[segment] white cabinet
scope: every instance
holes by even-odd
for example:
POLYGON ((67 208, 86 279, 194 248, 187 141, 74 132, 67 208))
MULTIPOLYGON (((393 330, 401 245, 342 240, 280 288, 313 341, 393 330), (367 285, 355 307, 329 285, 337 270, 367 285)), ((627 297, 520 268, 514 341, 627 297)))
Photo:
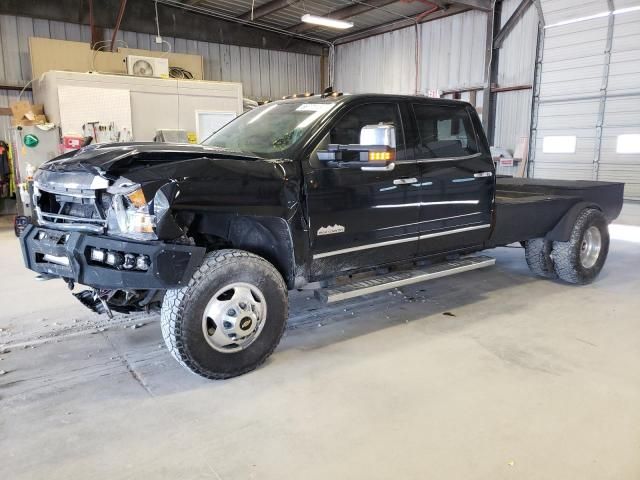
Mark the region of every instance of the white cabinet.
MULTIPOLYGON (((35 102, 44 104, 46 114, 53 123, 60 124, 65 112, 61 112, 61 108, 74 109, 73 105, 61 105, 58 93, 60 87, 71 86, 118 90, 128 90, 130 95, 131 123, 134 141, 152 141, 158 129, 183 129, 189 132, 196 132, 197 124, 196 118, 199 111, 241 114, 243 110, 242 87, 240 83, 152 78, 119 75, 50 71, 34 82, 34 92, 35 102)), ((96 121, 94 118, 85 118, 84 122, 96 121)), ((73 133, 63 131, 62 134, 73 133)))

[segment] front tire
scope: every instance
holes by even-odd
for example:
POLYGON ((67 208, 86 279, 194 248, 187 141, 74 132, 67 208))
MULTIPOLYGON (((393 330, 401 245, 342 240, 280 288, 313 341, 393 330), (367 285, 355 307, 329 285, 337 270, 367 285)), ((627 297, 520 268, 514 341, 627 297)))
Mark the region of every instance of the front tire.
POLYGON ((258 367, 275 350, 283 334, 288 314, 288 303, 287 290, 283 278, 274 266, 261 257, 244 251, 228 249, 209 253, 186 287, 168 290, 163 301, 161 319, 162 334, 168 349, 178 362, 195 374, 211 379, 226 379, 246 373, 258 367))
POLYGON ((555 271, 559 278, 566 282, 576 284, 587 284, 593 282, 600 272, 606 260, 609 247, 609 240, 608 223, 601 211, 594 209, 586 209, 581 212, 576 221, 568 241, 564 242, 553 242, 552 255, 555 271))

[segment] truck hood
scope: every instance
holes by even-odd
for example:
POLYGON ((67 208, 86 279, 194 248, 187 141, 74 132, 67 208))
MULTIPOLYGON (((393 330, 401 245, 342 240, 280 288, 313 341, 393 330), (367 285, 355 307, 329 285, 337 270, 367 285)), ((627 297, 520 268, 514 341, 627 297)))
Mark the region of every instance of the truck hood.
POLYGON ((180 162, 187 160, 200 159, 261 160, 261 158, 248 153, 230 151, 222 148, 205 146, 197 144, 177 144, 146 142, 138 142, 134 143, 116 143, 91 145, 55 158, 43 164, 40 169, 59 172, 88 172, 98 175, 120 176, 129 171, 153 165, 180 162))
POLYGON ((253 155, 197 145, 146 143, 92 145, 54 159, 42 165, 34 177, 34 185, 38 190, 64 195, 77 195, 84 190, 103 190, 115 196, 134 185, 140 185, 151 211, 157 220, 156 231, 159 239, 173 239, 183 234, 181 211, 191 219, 194 212, 208 211, 211 215, 230 215, 267 216, 290 219, 298 209, 300 173, 298 163, 288 159, 263 159, 253 155))

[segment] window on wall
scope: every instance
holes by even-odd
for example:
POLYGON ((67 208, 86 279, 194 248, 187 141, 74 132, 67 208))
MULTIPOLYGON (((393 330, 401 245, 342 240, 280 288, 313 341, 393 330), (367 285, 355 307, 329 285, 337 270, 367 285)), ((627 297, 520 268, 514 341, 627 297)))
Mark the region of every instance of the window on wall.
POLYGON ((627 154, 636 153, 640 153, 640 134, 624 134, 617 137, 616 153, 627 154))
POLYGON ((575 153, 576 149, 576 136, 544 136, 543 139, 543 153, 575 153))
POLYGON ((419 153, 419 158, 451 158, 467 156, 478 152, 474 131, 468 114, 464 106, 438 106, 419 104, 414 104, 413 108, 420 138, 418 147, 419 153))

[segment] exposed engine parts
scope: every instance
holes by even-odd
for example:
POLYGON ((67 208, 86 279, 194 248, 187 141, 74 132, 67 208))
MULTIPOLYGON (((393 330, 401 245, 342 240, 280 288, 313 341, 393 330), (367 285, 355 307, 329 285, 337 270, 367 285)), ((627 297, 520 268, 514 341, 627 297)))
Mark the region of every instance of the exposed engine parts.
POLYGON ((99 314, 106 313, 111 319, 113 316, 113 312, 124 313, 129 313, 143 309, 150 310, 159 308, 160 303, 165 293, 159 290, 118 290, 96 289, 88 289, 73 294, 81 303, 94 312, 99 314))

